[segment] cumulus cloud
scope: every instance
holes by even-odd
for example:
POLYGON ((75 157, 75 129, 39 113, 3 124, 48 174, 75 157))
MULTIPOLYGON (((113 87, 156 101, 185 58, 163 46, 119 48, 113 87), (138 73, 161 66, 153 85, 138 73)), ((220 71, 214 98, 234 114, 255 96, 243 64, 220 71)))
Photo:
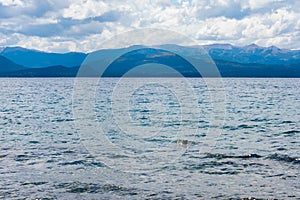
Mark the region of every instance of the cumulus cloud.
POLYGON ((36 17, 41 17, 47 13, 47 12, 62 8, 68 5, 65 3, 67 2, 63 3, 58 0, 50 0, 46 1, 34 0, 2 0, 0 3, 0 16, 2 19, 5 18, 10 18, 17 17, 21 15, 26 15, 36 17))
POLYGON ((43 50, 60 51, 91 51, 101 47, 100 42, 120 33, 138 28, 160 28, 172 30, 185 35, 197 41, 201 44, 214 43, 231 43, 235 45, 245 45, 253 43, 264 46, 274 45, 284 48, 300 49, 300 2, 296 0, 285 1, 281 0, 201 0, 150 0, 138 1, 126 0, 122 1, 114 0, 72 0, 67 1, 55 0, 1 0, 0 5, 0 46, 15 45, 43 50))
POLYGON ((63 12, 63 17, 67 18, 78 19, 83 19, 87 18, 94 17, 101 15, 110 10, 110 8, 108 4, 102 1, 86 0, 82 0, 78 1, 74 1, 77 3, 73 3, 67 8, 63 9, 62 14, 63 12))
POLYGON ((217 17, 222 17, 240 19, 250 14, 250 10, 248 7, 244 7, 240 2, 236 1, 232 1, 214 0, 210 1, 208 0, 202 1, 198 1, 194 0, 196 15, 199 19, 203 19, 217 17))

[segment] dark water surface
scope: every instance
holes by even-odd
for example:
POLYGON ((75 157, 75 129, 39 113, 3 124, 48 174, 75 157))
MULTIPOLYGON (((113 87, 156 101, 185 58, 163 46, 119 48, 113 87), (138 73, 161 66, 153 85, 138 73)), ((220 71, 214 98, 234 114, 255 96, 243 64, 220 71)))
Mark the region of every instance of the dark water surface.
MULTIPOLYGON (((0 84, 0 199, 232 199, 249 198, 300 199, 300 79, 223 79, 225 96, 223 123, 217 126, 211 123, 214 118, 212 105, 215 103, 203 81, 196 79, 188 79, 196 93, 196 101, 199 107, 198 116, 187 120, 179 116, 185 112, 180 100, 168 87, 162 87, 156 84, 150 84, 135 89, 128 99, 113 102, 107 92, 114 87, 113 79, 103 79, 104 88, 96 90, 94 112, 97 121, 103 129, 105 137, 114 145, 108 147, 117 146, 123 154, 113 149, 103 152, 103 144, 97 144, 97 138, 88 138, 75 123, 85 120, 73 114, 73 106, 80 108, 81 104, 73 103, 74 79, 1 79, 0 84), (223 131, 211 141, 205 139, 214 131, 223 131), (119 129, 114 127, 113 120, 121 120, 119 129), (127 116, 124 112, 122 105, 127 105, 127 116), (113 109, 114 115, 108 114, 113 109)), ((182 95, 187 99, 192 99, 186 110, 190 111, 194 109, 192 102, 195 96, 182 95)), ((125 85, 121 86, 125 94, 132 85, 125 85)), ((95 127, 91 126, 84 131, 94 131, 95 127)), ((183 93, 186 88, 179 88, 183 93)))

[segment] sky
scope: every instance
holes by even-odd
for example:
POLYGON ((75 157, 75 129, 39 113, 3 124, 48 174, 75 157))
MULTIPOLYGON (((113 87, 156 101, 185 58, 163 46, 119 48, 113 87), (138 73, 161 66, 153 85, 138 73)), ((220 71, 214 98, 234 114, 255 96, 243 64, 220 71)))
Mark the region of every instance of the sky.
POLYGON ((184 35, 194 40, 199 44, 228 43, 238 46, 244 46, 254 43, 261 46, 270 46, 274 45, 280 48, 300 49, 300 0, 295 0, 0 0, 0 47, 11 46, 18 46, 45 51, 58 52, 76 51, 89 52, 99 49, 100 43, 116 35, 129 31, 145 28, 156 28, 174 31, 184 35))

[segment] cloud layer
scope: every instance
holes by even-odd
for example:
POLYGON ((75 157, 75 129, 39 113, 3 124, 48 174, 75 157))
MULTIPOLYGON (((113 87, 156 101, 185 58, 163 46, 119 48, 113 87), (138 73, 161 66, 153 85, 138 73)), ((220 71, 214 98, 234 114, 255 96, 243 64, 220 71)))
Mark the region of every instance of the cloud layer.
POLYGON ((83 51, 87 52, 99 49, 101 43, 114 35, 139 28, 161 28, 178 32, 196 40, 199 44, 218 43, 229 43, 240 46, 255 43, 262 46, 269 46, 274 45, 283 48, 300 49, 300 2, 296 0, 287 1, 283 0, 185 0, 145 0, 141 1, 123 0, 69 0, 65 1, 57 0, 0 0, 0 46, 20 46, 49 51, 63 52, 68 51, 83 51))

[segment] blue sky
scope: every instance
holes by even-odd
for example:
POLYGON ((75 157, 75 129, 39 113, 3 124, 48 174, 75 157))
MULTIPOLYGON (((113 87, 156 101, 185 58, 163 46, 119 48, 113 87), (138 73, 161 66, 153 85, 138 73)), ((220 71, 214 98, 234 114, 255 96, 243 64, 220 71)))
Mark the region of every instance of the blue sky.
POLYGON ((47 51, 61 52, 72 51, 82 51, 86 52, 97 50, 101 42, 121 33, 140 28, 161 28, 178 32, 185 35, 201 44, 222 43, 229 43, 240 46, 255 43, 262 46, 269 46, 274 45, 281 48, 300 49, 300 0, 294 0, 139 0, 57 0, 0 0, 0 46, 19 46, 47 51))

